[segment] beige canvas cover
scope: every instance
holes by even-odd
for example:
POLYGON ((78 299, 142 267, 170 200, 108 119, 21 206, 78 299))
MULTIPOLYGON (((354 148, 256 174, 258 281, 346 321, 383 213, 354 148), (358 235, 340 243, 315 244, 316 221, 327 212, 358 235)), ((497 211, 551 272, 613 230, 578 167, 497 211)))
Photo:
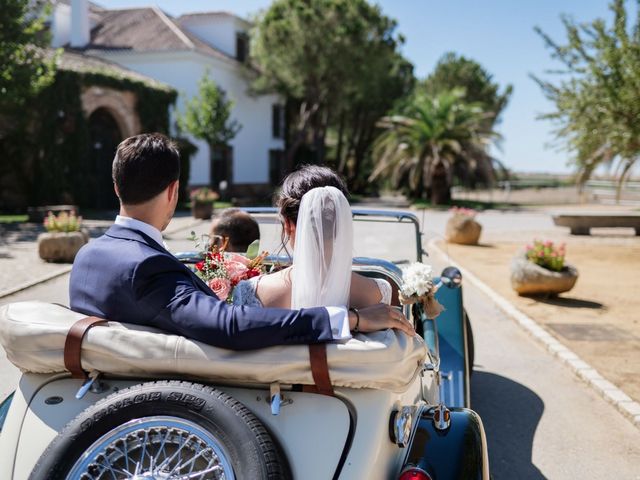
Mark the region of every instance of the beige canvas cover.
MULTIPOLYGON (((280 346, 248 351, 234 351, 222 349, 149 327, 109 322, 109 327, 97 326, 89 330, 82 344, 82 366, 87 371, 94 370, 120 376, 144 378, 167 377, 188 377, 242 384, 265 384, 276 382, 287 384, 313 384, 307 346, 280 346)), ((367 334, 358 334, 344 343, 327 343, 327 356, 331 380, 334 386, 402 391, 410 385, 422 367, 426 357, 426 347, 420 336, 410 337, 393 329, 367 334)), ((0 341, 10 361, 24 372, 41 373, 65 372, 63 352, 67 333, 72 324, 85 316, 56 305, 40 302, 19 302, 0 307, 0 341)))

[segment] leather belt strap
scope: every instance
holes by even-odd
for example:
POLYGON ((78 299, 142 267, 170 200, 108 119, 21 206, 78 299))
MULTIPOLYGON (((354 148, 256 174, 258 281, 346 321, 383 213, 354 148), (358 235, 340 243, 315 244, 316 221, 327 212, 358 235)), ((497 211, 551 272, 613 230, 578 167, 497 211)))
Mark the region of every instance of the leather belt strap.
POLYGON ((329 375, 329 370, 327 361, 326 344, 324 343, 317 344, 309 344, 310 363, 312 375, 315 383, 315 392, 323 395, 334 396, 334 392, 329 375))
POLYGON ((71 372, 73 378, 87 379, 88 375, 82 368, 81 359, 81 348, 83 339, 89 329, 96 325, 107 324, 106 320, 93 316, 83 318, 75 322, 71 327, 66 337, 64 351, 64 360, 65 368, 71 372))

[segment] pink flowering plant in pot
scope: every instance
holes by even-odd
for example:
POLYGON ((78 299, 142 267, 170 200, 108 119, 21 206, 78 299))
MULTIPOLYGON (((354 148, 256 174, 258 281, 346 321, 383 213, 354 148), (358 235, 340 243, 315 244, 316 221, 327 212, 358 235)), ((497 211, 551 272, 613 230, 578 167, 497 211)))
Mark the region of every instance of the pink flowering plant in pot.
POLYGON ((556 295, 571 290, 577 281, 578 275, 577 269, 565 262, 566 248, 564 243, 557 245, 549 240, 536 240, 531 244, 527 245, 524 250, 524 254, 519 254, 513 259, 511 267, 511 284, 515 291, 522 295, 556 295))
POLYGON ((198 219, 211 219, 214 209, 214 202, 219 199, 219 194, 207 187, 202 187, 192 191, 190 195, 192 215, 198 219))
POLYGON ((481 234, 482 226, 476 220, 477 211, 471 208, 457 207, 453 207, 450 211, 452 215, 447 222, 445 230, 445 237, 447 242, 465 245, 477 245, 481 234))
POLYGON ((535 240, 532 244, 526 246, 526 256, 528 260, 540 266, 556 272, 561 271, 564 267, 566 248, 565 244, 563 243, 556 247, 553 242, 548 240, 546 241, 535 240))
POLYGON ((72 263, 79 249, 88 242, 89 238, 87 232, 82 229, 82 217, 77 215, 75 211, 68 212, 64 211, 57 215, 52 212, 48 213, 44 220, 44 226, 47 232, 39 235, 38 240, 38 251, 40 258, 48 262, 55 262, 72 263))

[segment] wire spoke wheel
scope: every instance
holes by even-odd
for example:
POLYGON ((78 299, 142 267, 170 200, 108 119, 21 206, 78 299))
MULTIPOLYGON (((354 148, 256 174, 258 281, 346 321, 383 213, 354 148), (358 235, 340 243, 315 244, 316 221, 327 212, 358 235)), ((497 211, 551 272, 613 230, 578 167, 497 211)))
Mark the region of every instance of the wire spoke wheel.
POLYGON ((235 478, 231 465, 219 441, 208 431, 188 420, 171 416, 155 416, 132 420, 108 432, 93 443, 72 467, 66 479, 71 480, 102 480, 123 479, 140 480, 144 479, 165 480, 231 480, 235 478))
POLYGON ((240 479, 263 480, 289 480, 291 474, 286 458, 280 447, 257 417, 243 404, 226 393, 206 385, 184 381, 161 380, 133 385, 106 396, 76 415, 57 435, 41 455, 29 476, 29 480, 230 480, 240 479))

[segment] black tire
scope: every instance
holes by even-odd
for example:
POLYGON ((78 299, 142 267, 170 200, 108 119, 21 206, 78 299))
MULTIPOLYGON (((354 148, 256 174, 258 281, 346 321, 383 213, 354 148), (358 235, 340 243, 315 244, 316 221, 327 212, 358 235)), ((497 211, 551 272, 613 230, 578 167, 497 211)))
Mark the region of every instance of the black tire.
POLYGON ((465 325, 467 332, 467 357, 469 377, 473 372, 474 363, 475 357, 475 350, 474 343, 473 332, 470 320, 466 310, 464 310, 465 325))
MULTIPOLYGON (((126 461, 129 466, 129 452, 134 462, 138 454, 144 468, 145 450, 148 458, 152 457, 153 439, 159 445, 156 450, 169 457, 165 450, 178 441, 173 448, 188 450, 193 447, 194 454, 204 448, 214 453, 199 457, 202 461, 216 462, 208 465, 221 465, 226 461, 236 479, 258 479, 273 480, 291 477, 287 463, 283 460, 279 449, 261 422, 242 404, 225 393, 201 384, 177 381, 158 381, 136 385, 112 394, 88 408, 66 425, 41 456, 30 476, 30 480, 62 480, 81 464, 80 458, 87 452, 95 452, 96 463, 102 463, 106 454, 114 451, 113 446, 121 442, 133 442, 126 452, 126 461), (141 423, 146 429, 120 435, 128 422, 135 428, 141 423), (99 451, 95 444, 113 439, 111 443, 99 451), (193 428, 202 433, 195 442, 189 439, 193 438, 193 428), (187 426, 184 432, 178 427, 181 421, 187 426), (167 425, 157 426, 164 419, 169 419, 167 425), (137 454, 133 448, 143 444, 139 449, 137 454)), ((89 466, 86 471, 93 469, 97 467, 89 466)), ((207 475, 202 478, 218 478, 207 475)))

